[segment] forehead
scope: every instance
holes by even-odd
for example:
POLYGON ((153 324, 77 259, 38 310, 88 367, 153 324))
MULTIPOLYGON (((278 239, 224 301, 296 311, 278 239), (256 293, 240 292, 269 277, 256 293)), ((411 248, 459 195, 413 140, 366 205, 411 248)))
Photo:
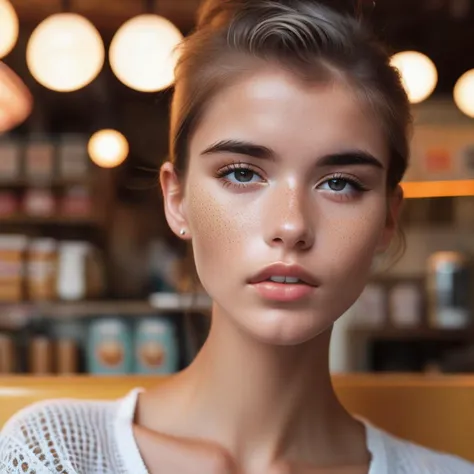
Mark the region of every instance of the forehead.
POLYGON ((388 160, 387 144, 379 122, 367 103, 360 99, 351 86, 341 80, 308 83, 304 82, 295 75, 283 69, 268 67, 243 76, 217 93, 208 104, 191 142, 191 153, 198 152, 200 148, 223 139, 233 139, 251 141, 272 148, 277 155, 305 155, 309 152, 314 156, 355 148, 369 152, 383 160, 388 160))

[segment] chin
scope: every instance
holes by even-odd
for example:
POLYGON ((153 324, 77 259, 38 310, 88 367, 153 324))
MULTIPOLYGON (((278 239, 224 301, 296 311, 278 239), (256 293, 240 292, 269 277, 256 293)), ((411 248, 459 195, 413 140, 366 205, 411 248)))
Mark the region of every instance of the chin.
POLYGON ((333 321, 323 320, 314 310, 268 309, 264 310, 262 309, 255 311, 251 311, 248 316, 240 312, 238 324, 247 334, 263 343, 278 346, 295 346, 308 342, 332 327, 333 321))

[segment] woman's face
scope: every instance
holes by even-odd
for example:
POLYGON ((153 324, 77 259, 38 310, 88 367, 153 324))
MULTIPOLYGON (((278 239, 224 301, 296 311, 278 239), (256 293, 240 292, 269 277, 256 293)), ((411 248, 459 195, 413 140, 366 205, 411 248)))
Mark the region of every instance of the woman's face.
POLYGON ((191 140, 189 166, 185 183, 179 183, 169 163, 161 170, 168 222, 177 234, 183 226, 192 242, 198 274, 204 287, 216 303, 217 317, 226 317, 253 336, 268 343, 290 345, 305 342, 324 331, 356 301, 366 283, 374 255, 388 246, 393 233, 393 217, 398 211, 400 197, 387 198, 386 178, 389 158, 386 144, 378 121, 347 86, 337 82, 322 84, 305 84, 281 69, 266 69, 243 78, 214 97, 191 140))

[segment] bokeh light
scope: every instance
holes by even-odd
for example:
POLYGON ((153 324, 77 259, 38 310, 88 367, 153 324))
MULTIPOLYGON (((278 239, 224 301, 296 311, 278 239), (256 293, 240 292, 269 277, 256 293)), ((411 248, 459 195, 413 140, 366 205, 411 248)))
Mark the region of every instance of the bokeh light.
POLYGON ((113 38, 109 53, 109 58, 112 70, 119 80, 130 88, 143 92, 154 92, 165 89, 174 83, 174 71, 179 55, 179 45, 183 38, 181 32, 168 20, 160 16, 151 14, 145 14, 133 18, 122 25, 113 38))
POLYGON ((37 81, 47 88, 62 92, 68 92, 80 89, 84 87, 96 78, 103 66, 105 58, 105 51, 102 39, 98 31, 90 21, 80 15, 71 13, 61 13, 50 16, 36 28, 30 38, 27 48, 27 63, 30 71, 37 81))

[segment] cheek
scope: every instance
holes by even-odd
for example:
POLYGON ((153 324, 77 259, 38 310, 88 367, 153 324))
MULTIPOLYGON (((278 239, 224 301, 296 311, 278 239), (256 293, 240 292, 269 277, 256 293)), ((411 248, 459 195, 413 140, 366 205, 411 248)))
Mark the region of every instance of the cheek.
POLYGON ((222 278, 223 265, 231 265, 234 260, 240 260, 247 245, 249 229, 249 214, 235 208, 226 198, 222 189, 213 190, 213 185, 204 187, 202 182, 195 185, 191 183, 187 189, 185 202, 187 219, 193 238, 193 249, 197 270, 203 284, 210 278, 222 278))
POLYGON ((384 205, 368 207, 365 212, 351 214, 350 212, 345 216, 338 219, 331 218, 331 224, 327 223, 328 231, 325 236, 325 247, 327 251, 322 253, 328 257, 324 264, 328 270, 327 275, 344 275, 350 280, 363 278, 369 271, 384 229, 386 218, 386 211, 384 205))

